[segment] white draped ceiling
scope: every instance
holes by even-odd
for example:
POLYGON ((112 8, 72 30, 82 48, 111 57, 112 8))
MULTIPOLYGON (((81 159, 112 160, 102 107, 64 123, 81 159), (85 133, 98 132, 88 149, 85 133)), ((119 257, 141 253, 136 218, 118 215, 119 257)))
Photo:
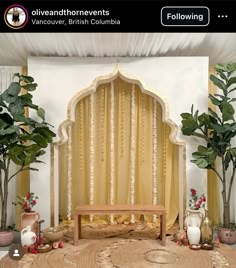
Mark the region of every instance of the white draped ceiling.
POLYGON ((28 56, 39 56, 86 57, 93 56, 97 57, 112 56, 187 56, 209 56, 211 66, 217 63, 236 62, 236 33, 0 33, 0 66, 6 66, 15 65, 17 66, 26 65, 28 56))

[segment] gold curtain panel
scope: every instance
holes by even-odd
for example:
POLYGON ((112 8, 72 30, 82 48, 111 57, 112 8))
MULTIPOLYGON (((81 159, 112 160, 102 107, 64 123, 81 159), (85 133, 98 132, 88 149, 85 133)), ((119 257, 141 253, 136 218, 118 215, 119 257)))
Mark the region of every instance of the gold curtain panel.
POLYGON ((75 120, 71 127, 71 147, 65 144, 59 146, 59 181, 60 185, 59 202, 60 213, 63 218, 67 218, 68 210, 68 160, 68 146, 71 151, 71 212, 77 205, 89 204, 91 200, 91 184, 94 204, 131 204, 131 173, 135 175, 134 180, 134 204, 153 204, 153 170, 155 170, 156 182, 156 193, 157 203, 165 206, 167 211, 167 227, 173 225, 178 215, 178 161, 178 146, 169 143, 170 127, 162 122, 162 109, 159 103, 154 104, 153 97, 143 93, 138 86, 124 81, 118 77, 111 83, 99 85, 91 100, 91 95, 85 97, 78 102, 75 112, 75 120), (130 165, 132 149, 134 153, 134 169, 132 173, 130 165), (157 127, 154 141, 153 136, 153 126, 157 127), (136 141, 133 149, 131 144, 131 140, 136 141), (152 116, 155 104, 156 116, 152 116), (91 168, 91 152, 93 153, 93 159, 91 168), (132 86, 134 90, 134 95, 132 101, 132 86), (135 120, 131 123, 132 114, 135 120), (131 137, 131 129, 135 131, 131 137), (156 153, 155 157, 153 162, 153 153, 156 153), (157 166, 153 168, 154 161, 157 166), (156 123, 152 124, 155 117, 156 123), (156 149, 152 150, 154 144, 156 149), (91 179, 91 169, 93 175, 91 179))

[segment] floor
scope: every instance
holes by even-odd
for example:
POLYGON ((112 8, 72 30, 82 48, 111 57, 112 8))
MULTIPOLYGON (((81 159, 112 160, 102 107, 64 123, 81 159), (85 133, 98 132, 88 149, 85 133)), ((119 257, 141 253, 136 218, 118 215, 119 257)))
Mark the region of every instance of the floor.
MULTIPOLYGON (((193 251, 186 247, 179 246, 173 242, 171 236, 167 237, 167 244, 165 248, 155 239, 147 239, 139 236, 135 237, 129 238, 113 237, 102 239, 81 239, 79 246, 74 246, 72 241, 64 243, 64 247, 60 249, 51 251, 47 254, 26 254, 22 260, 17 263, 20 268, 33 267, 48 267, 52 268, 65 267, 74 267, 91 268, 98 267, 102 268, 107 267, 131 267, 140 268, 163 267, 168 268, 173 267, 183 268, 196 267, 196 262, 199 267, 211 268, 214 267, 235 267, 236 259, 235 249, 222 245, 217 250, 209 251, 202 250, 198 251, 193 251)), ((5 256, 0 262, 0 267, 9 268, 15 268, 16 262, 5 256)), ((129 236, 130 232, 123 235, 129 236)))

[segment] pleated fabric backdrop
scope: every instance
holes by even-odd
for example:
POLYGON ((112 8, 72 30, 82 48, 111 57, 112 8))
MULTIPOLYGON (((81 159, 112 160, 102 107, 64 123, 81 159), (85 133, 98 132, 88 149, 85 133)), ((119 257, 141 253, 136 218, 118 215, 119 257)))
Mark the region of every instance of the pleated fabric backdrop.
MULTIPOLYGON (((161 105, 152 97, 143 93, 137 85, 128 83, 119 78, 109 83, 100 85, 95 92, 79 101, 76 108, 75 122, 67 130, 69 137, 68 143, 60 146, 59 152, 60 196, 60 213, 63 218, 71 219, 73 210, 77 205, 86 204, 164 204, 167 211, 167 226, 172 226, 178 216, 178 146, 169 142, 170 127, 162 122, 162 112, 161 105)), ((132 215, 130 221, 134 222, 136 218, 132 215)), ((111 216, 109 222, 116 220, 111 216)), ((152 220, 156 220, 155 215, 152 220)))

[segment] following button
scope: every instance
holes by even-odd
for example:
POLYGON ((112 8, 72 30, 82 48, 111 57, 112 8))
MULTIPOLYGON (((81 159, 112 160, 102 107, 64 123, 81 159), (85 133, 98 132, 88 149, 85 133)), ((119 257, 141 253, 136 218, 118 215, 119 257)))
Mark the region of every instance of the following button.
POLYGON ((161 9, 161 24, 164 26, 172 26, 170 27, 179 26, 206 26, 209 24, 210 20, 210 12, 208 7, 200 6, 192 7, 194 6, 166 6, 161 9))

